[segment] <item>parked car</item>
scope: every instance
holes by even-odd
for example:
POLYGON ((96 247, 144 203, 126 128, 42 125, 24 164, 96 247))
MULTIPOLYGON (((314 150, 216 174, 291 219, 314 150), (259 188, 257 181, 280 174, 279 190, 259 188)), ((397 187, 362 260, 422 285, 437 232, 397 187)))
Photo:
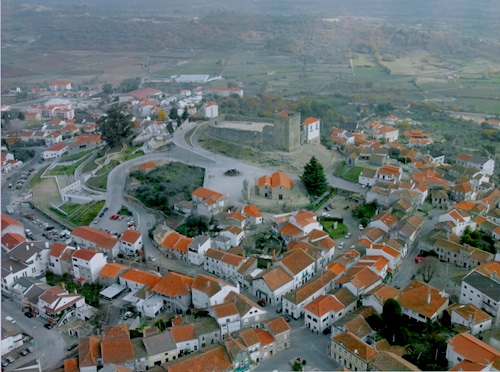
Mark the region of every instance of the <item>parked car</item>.
POLYGON ((349 209, 349 206, 348 205, 343 208, 345 210, 349 209))
POLYGON ((28 353, 28 351, 24 349, 19 352, 21 356, 26 356, 28 353))
POLYGON ((363 230, 364 228, 365 227, 361 224, 358 225, 359 230, 363 230))
POLYGON ((339 251, 340 250, 343 249, 345 243, 344 242, 340 242, 338 246, 339 251))
POLYGON ((96 217, 93 221, 94 224, 97 224, 99 222, 100 218, 98 217, 96 217))
POLYGON ((127 311, 127 313, 126 311, 122 317, 123 320, 126 320, 134 316, 134 313, 130 311, 127 311))
POLYGON ((25 312, 24 315, 29 318, 33 318, 33 314, 30 312, 25 312))
POLYGON ((281 307, 277 309, 276 312, 276 313, 280 314, 278 313, 282 313, 282 308, 281 307))
POLYGON ((47 329, 52 329, 53 327, 54 326, 50 323, 46 323, 45 325, 44 323, 44 327, 47 329))
POLYGON ((287 315, 285 315, 284 318, 286 322, 290 322, 291 321, 291 317, 287 315))
POLYGON ((1 359, 1 363, 2 367, 6 367, 10 364, 9 363, 7 360, 3 359, 1 359))
POLYGON ((345 239, 349 239, 351 237, 352 233, 348 232, 345 236, 345 239))
POLYGON ((70 351, 74 349, 78 346, 78 343, 75 342, 71 344, 65 349, 68 351, 70 351))
POLYGON ((5 319, 10 322, 14 324, 16 323, 15 319, 11 318, 13 317, 7 316, 6 315, 5 319))
POLYGON ((6 359, 9 363, 12 363, 16 360, 11 356, 7 356, 6 359))
POLYGON ((260 306, 264 307, 266 306, 266 302, 263 300, 261 299, 257 301, 257 304, 260 306))
POLYGON ((29 352, 29 353, 33 353, 34 352, 34 348, 31 346, 30 346, 25 350, 29 352))
POLYGON ((155 257, 151 255, 150 254, 149 259, 150 261, 155 262, 156 261, 156 257, 155 257))
POLYGON ((417 264, 421 262, 425 259, 425 257, 419 256, 415 258, 415 263, 417 264))

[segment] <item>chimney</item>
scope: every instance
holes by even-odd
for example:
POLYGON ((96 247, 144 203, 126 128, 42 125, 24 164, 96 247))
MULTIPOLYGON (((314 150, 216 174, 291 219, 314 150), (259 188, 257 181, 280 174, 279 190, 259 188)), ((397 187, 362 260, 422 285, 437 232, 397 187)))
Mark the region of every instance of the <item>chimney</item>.
POLYGON ((29 251, 29 245, 26 245, 26 251, 29 251))
POLYGON ((46 242, 45 243, 45 248, 47 248, 48 250, 49 246, 50 246, 48 241, 46 242))
POLYGON ((431 297, 430 288, 428 289, 427 304, 430 304, 431 300, 431 297))
POLYGON ((11 265, 9 268, 11 272, 13 271, 13 267, 11 265))
POLYGON ((31 243, 32 248, 34 245, 34 243, 31 243))

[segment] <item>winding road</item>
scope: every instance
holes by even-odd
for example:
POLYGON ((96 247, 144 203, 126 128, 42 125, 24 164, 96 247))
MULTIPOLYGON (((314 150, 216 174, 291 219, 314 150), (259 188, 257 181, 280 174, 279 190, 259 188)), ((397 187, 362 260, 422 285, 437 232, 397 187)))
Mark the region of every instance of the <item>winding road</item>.
MULTIPOLYGON (((210 152, 197 145, 197 128, 206 124, 190 123, 185 122, 176 132, 171 140, 176 145, 170 149, 149 154, 132 159, 117 166, 109 174, 108 179, 105 205, 109 210, 108 214, 112 215, 118 212, 122 205, 132 211, 138 229, 143 235, 144 246, 146 255, 158 256, 158 251, 153 245, 148 236, 148 230, 159 222, 156 215, 145 209, 144 207, 129 203, 124 196, 126 180, 132 168, 149 161, 157 161, 162 160, 175 161, 206 168, 204 186, 228 195, 233 205, 242 205, 241 197, 244 179, 253 180, 264 175, 269 174, 269 170, 258 167, 230 158, 210 152), (223 175, 228 169, 237 169, 241 174, 232 178, 223 175), (185 134, 194 129, 188 144, 185 134)), ((327 174, 327 179, 332 186, 361 193, 365 191, 359 185, 327 174)))

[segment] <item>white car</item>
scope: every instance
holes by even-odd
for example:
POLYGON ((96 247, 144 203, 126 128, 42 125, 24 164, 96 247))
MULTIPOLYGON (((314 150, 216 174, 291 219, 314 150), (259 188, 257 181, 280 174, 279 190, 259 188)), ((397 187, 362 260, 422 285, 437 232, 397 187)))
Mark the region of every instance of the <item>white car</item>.
POLYGON ((98 218, 97 216, 93 221, 94 224, 97 224, 100 220, 99 216, 98 218))
POLYGON ((16 320, 9 316, 6 316, 5 319, 10 322, 14 324, 16 323, 16 320))
POLYGON ((343 249, 344 245, 344 242, 340 242, 338 246, 339 251, 340 250, 343 249))
POLYGON ((351 237, 352 233, 348 232, 345 236, 345 239, 349 239, 351 237))
POLYGON ((358 228, 360 229, 358 230, 363 230, 364 228, 365 227, 361 224, 359 224, 358 228))

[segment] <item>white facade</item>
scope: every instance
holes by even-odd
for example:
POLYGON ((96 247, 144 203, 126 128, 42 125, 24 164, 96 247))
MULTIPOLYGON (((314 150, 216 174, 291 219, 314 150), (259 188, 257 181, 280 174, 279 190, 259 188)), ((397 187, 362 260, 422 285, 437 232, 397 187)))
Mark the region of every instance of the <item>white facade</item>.
POLYGON ((210 101, 212 102, 207 102, 204 106, 204 116, 208 118, 214 118, 218 116, 218 106, 216 102, 210 101))
POLYGON ((41 157, 45 160, 53 158, 58 158, 68 151, 68 146, 65 146, 60 149, 52 149, 50 148, 42 152, 41 157))
POLYGON ((141 252, 143 243, 142 236, 140 232, 136 230, 125 230, 120 240, 120 248, 125 254, 132 255, 137 255, 140 250, 141 252))
POLYGON ((490 317, 479 322, 474 320, 470 317, 466 317, 454 310, 452 310, 451 319, 451 324, 458 324, 470 329, 471 335, 475 335, 481 332, 486 331, 490 329, 492 324, 492 318, 490 317))
POLYGON ((226 230, 220 231, 220 235, 228 237, 230 240, 230 244, 233 246, 239 246, 243 240, 244 238, 244 230, 235 226, 232 226, 232 227, 226 230))
POLYGON ((273 306, 276 306, 281 304, 283 297, 294 289, 294 281, 292 280, 283 284, 283 285, 278 288, 271 290, 263 279, 261 278, 253 280, 252 285, 253 293, 258 297, 264 300, 273 306))
MULTIPOLYGON (((206 292, 194 287, 192 289, 192 299, 194 307, 200 309, 205 309, 218 304, 222 304, 226 296, 232 291, 239 293, 239 288, 229 285, 224 285, 219 287, 219 290, 214 294, 210 295, 208 291, 206 292)), ((218 284, 212 283, 209 286, 218 284)))
POLYGON ((99 273, 106 264, 106 259, 103 254, 95 251, 87 250, 77 250, 72 257, 72 261, 73 275, 75 279, 84 279, 88 283, 92 283, 96 282, 99 276, 99 273))
POLYGON ((308 143, 316 139, 320 139, 320 119, 312 118, 307 118, 302 124, 302 133, 304 142, 308 143))
POLYGON ((197 237, 189 244, 188 249, 188 260, 191 264, 199 266, 204 264, 204 258, 205 254, 211 247, 211 237, 206 237, 201 235, 197 237))

